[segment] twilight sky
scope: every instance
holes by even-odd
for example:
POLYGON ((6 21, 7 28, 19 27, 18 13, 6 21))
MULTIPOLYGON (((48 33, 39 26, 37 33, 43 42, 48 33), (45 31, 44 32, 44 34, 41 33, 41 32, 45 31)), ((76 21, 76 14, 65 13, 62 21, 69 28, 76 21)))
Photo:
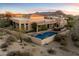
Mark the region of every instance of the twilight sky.
POLYGON ((68 14, 79 15, 79 3, 0 3, 0 13, 4 13, 5 11, 9 11, 15 13, 29 13, 38 12, 45 11, 43 12, 47 11, 50 11, 61 10, 65 13, 68 14))

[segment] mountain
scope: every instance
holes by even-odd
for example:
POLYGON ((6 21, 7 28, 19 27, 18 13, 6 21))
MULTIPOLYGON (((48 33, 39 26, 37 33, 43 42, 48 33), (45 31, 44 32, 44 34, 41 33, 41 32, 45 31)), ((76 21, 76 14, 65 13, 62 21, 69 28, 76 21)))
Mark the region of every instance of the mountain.
POLYGON ((61 15, 65 16, 66 14, 65 15, 62 11, 58 10, 59 11, 51 12, 37 12, 34 14, 38 14, 48 16, 57 16, 61 15))

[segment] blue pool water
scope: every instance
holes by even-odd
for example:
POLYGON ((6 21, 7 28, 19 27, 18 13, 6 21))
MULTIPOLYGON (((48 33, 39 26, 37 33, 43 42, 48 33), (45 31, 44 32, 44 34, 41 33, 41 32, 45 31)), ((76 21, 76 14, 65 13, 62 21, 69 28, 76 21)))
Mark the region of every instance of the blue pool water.
POLYGON ((41 39, 41 40, 47 37, 51 36, 58 33, 54 32, 44 32, 44 33, 36 35, 35 37, 41 39))

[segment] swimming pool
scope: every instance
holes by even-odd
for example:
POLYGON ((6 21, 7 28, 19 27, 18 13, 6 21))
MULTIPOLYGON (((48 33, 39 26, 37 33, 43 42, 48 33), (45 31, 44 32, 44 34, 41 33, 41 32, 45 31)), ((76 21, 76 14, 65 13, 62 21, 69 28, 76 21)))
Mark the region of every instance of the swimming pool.
POLYGON ((55 34, 58 34, 55 32, 44 32, 44 33, 36 35, 35 37, 41 39, 42 40, 55 34))

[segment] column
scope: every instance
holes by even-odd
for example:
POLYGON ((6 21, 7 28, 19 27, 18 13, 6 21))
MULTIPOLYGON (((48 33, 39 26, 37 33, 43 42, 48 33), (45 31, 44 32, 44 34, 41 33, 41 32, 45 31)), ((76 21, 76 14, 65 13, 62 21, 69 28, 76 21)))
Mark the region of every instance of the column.
POLYGON ((46 28, 48 28, 47 24, 46 23, 46 28))
POLYGON ((28 30, 31 30, 31 24, 28 24, 28 30))
POLYGON ((19 30, 21 30, 21 23, 19 23, 19 30))
POLYGON ((24 23, 24 30, 26 30, 26 23, 24 23))
POLYGON ((51 24, 49 24, 49 30, 51 28, 51 24))
POLYGON ((17 30, 17 24, 15 22, 15 27, 17 30))
POLYGON ((12 25, 13 23, 13 29, 15 25, 13 21, 12 25))
POLYGON ((36 32, 38 32, 38 26, 37 24, 36 32))

